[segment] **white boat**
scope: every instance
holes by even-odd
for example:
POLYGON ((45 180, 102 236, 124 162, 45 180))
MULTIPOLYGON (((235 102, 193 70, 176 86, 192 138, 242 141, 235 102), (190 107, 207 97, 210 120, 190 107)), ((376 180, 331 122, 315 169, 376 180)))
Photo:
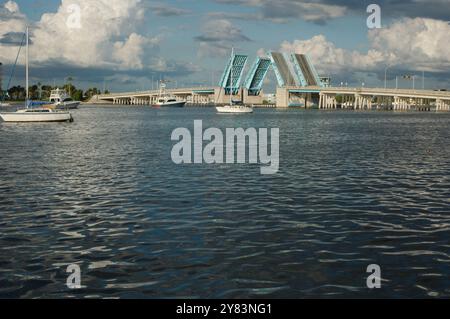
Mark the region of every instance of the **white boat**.
POLYGON ((230 104, 225 106, 220 106, 216 107, 216 111, 221 114, 248 114, 253 113, 253 109, 254 108, 243 105, 239 105, 235 103, 233 103, 234 85, 233 77, 234 71, 234 49, 232 50, 231 61, 231 67, 230 94, 230 104))
POLYGON ((56 107, 58 109, 62 109, 66 110, 71 109, 77 109, 81 102, 77 101, 74 101, 65 90, 59 88, 51 91, 51 94, 49 99, 50 103, 56 107))
POLYGON ((11 104, 5 103, 0 102, 0 107, 9 107, 10 105, 11 104))
POLYGON ((238 114, 246 114, 253 113, 253 108, 247 106, 241 105, 228 105, 226 106, 220 107, 216 107, 217 112, 219 113, 238 114))
POLYGON ((27 26, 26 33, 26 109, 19 110, 15 112, 5 112, 0 113, 0 118, 5 122, 16 122, 20 123, 31 122, 62 122, 73 121, 72 115, 68 112, 63 112, 57 111, 52 108, 46 108, 42 107, 38 108, 30 108, 29 93, 29 29, 27 26))
POLYGON ((185 106, 186 105, 186 101, 176 100, 178 99, 174 96, 170 94, 166 93, 166 84, 163 80, 160 83, 160 90, 159 95, 157 101, 153 106, 154 107, 176 107, 181 108, 185 106))
POLYGON ((73 122, 73 118, 71 114, 67 112, 56 111, 52 109, 40 108, 36 108, 34 109, 28 109, 18 110, 17 112, 1 113, 0 112, 0 116, 4 122, 14 123, 35 122, 73 122))

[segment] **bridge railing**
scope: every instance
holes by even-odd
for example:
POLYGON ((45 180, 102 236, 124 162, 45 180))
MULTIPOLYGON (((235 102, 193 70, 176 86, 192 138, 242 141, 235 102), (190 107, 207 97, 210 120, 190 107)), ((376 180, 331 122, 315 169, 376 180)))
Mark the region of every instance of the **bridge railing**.
POLYGON ((325 88, 319 87, 286 87, 287 90, 303 90, 307 91, 309 90, 320 91, 324 93, 336 93, 363 94, 378 95, 376 94, 391 95, 410 96, 414 97, 421 96, 429 98, 439 98, 450 99, 450 92, 446 91, 425 90, 411 89, 390 89, 378 88, 356 87, 329 87, 325 88))

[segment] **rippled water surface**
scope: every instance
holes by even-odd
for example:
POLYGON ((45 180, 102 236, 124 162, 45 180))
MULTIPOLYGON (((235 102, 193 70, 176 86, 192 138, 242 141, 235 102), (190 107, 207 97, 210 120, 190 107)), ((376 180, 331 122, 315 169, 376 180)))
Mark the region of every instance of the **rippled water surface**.
POLYGON ((254 297, 258 298, 363 297, 450 297, 450 114, 413 114, 259 110, 252 116, 219 116, 211 109, 94 108, 84 107, 74 112, 75 122, 71 124, 41 124, 21 125, 0 123, 0 298, 23 297, 27 298, 94 297, 150 298, 171 297, 216 298, 254 297), (203 119, 205 127, 280 127, 280 173, 272 176, 262 176, 258 165, 199 165, 177 166, 170 160, 172 131, 180 126, 192 129, 195 119, 203 119), (83 290, 69 291, 66 286, 66 267, 74 263, 81 265, 83 290), (382 266, 383 288, 373 291, 366 288, 367 268, 371 263, 382 266))

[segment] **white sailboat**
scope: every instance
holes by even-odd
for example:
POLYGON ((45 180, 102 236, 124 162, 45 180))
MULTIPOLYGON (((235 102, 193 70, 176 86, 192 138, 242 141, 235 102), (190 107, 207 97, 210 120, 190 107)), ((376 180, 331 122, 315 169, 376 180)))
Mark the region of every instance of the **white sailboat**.
POLYGON ((26 108, 15 112, 10 112, 0 113, 0 118, 5 122, 15 122, 19 123, 26 122, 72 122, 73 120, 71 113, 67 112, 60 112, 55 110, 51 108, 30 108, 29 97, 29 27, 27 27, 26 32, 26 108))
POLYGON ((220 106, 216 107, 217 112, 221 114, 248 114, 253 113, 253 109, 254 108, 243 105, 238 105, 234 103, 233 104, 234 86, 233 84, 234 80, 233 78, 234 74, 234 49, 232 49, 231 68, 230 90, 230 104, 225 106, 220 106))

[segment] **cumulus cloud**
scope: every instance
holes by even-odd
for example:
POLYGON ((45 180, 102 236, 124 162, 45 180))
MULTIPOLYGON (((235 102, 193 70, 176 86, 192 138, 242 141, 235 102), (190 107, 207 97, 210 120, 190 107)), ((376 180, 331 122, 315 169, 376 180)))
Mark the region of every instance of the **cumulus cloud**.
POLYGON ((405 18, 393 24, 388 28, 369 31, 369 39, 370 47, 368 51, 364 53, 354 50, 348 50, 337 47, 323 35, 319 35, 307 40, 284 41, 279 48, 284 52, 306 53, 312 57, 321 73, 336 74, 355 72, 382 72, 387 65, 403 70, 418 71, 424 71, 436 73, 450 73, 450 47, 448 43, 450 31, 450 26, 447 22, 425 18, 405 18))
POLYGON ((33 48, 33 57, 37 62, 61 59, 84 67, 95 66, 114 67, 121 68, 125 67, 140 68, 144 65, 144 57, 141 53, 146 49, 150 49, 157 43, 154 39, 146 38, 135 33, 143 21, 144 13, 143 9, 139 6, 140 0, 100 0, 96 1, 84 0, 63 0, 57 12, 44 14, 33 32, 32 39, 35 44, 33 48), (131 49, 131 44, 137 45, 129 55, 135 60, 132 64, 124 55, 123 49, 131 49), (77 19, 77 8, 79 8, 79 28, 73 26, 68 23, 73 18, 77 19))
MULTIPOLYGON (((140 0, 62 0, 56 12, 43 14, 40 20, 31 26, 30 37, 31 42, 30 51, 33 63, 39 64, 62 63, 68 65, 86 68, 91 67, 118 70, 135 70, 150 69, 154 66, 160 68, 160 58, 155 58, 161 39, 157 36, 151 37, 139 34, 139 29, 143 26, 146 8, 140 0)), ((21 13, 18 5, 13 1, 7 1, 0 10, 0 59, 5 63, 13 63, 17 52, 17 47, 11 47, 18 44, 27 24, 27 17, 21 13)), ((19 63, 24 63, 23 55, 19 63)))
POLYGON ((252 41, 239 28, 228 20, 224 19, 219 19, 217 20, 213 20, 207 21, 203 27, 203 34, 199 36, 195 37, 195 39, 199 44, 199 52, 200 56, 224 56, 229 54, 232 46, 240 42, 252 41))
POLYGON ((11 1, 7 1, 0 9, 0 58, 3 61, 8 61, 11 55, 15 56, 17 52, 16 48, 10 47, 16 45, 20 45, 23 37, 23 32, 26 27, 26 20, 25 16, 21 13, 19 7, 16 2, 11 1))
POLYGON ((7 1, 3 7, 11 13, 19 13, 19 7, 16 2, 11 1, 7 1))

